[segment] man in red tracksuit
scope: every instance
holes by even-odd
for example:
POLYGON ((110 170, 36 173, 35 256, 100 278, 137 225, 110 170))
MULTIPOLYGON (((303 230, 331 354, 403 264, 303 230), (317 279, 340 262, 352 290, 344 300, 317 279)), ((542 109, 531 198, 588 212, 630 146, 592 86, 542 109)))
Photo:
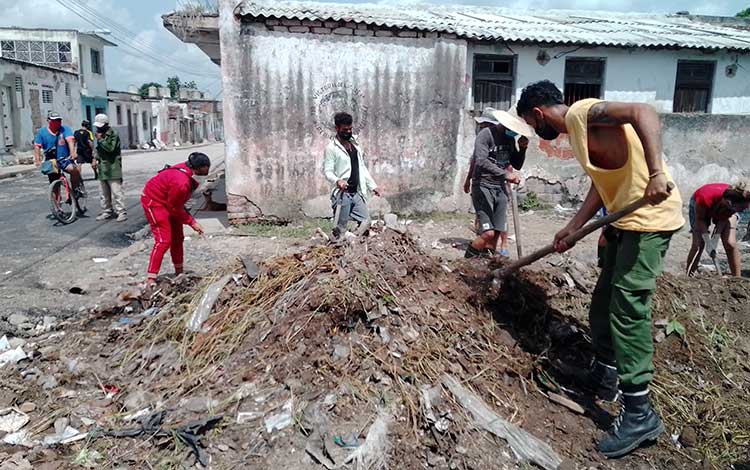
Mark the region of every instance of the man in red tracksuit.
POLYGON ((165 168, 147 182, 144 188, 141 201, 146 217, 151 227, 155 242, 149 261, 147 284, 154 285, 166 250, 170 251, 176 275, 183 271, 183 225, 188 225, 199 234, 203 234, 203 228, 184 207, 199 184, 192 175, 206 176, 210 167, 209 157, 202 153, 196 152, 190 154, 187 161, 165 168))

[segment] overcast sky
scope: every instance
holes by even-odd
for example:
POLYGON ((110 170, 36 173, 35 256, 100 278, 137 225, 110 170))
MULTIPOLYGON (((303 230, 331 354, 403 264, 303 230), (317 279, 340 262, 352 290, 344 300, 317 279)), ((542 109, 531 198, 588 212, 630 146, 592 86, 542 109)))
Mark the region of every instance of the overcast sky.
MULTIPOLYGON (((113 42, 120 43, 120 47, 105 50, 105 59, 108 87, 115 90, 125 90, 129 84, 139 85, 151 81, 164 83, 168 76, 179 75, 183 81, 195 80, 201 89, 219 97, 220 89, 219 70, 197 47, 182 43, 162 26, 161 15, 175 10, 177 0, 61 0, 65 5, 75 7, 80 4, 106 18, 109 23, 93 18, 91 13, 85 13, 94 23, 86 21, 56 0, 0 0, 0 26, 11 26, 79 29, 83 30, 102 29, 114 30, 113 25, 118 27, 117 35, 126 36, 136 43, 136 47, 147 50, 152 57, 144 60, 143 54, 134 51, 113 37, 113 42)), ((694 0, 673 1, 635 0, 514 0, 502 2, 495 0, 433 0, 429 3, 446 5, 459 4, 488 5, 527 9, 587 9, 621 11, 660 12, 672 12, 687 10, 694 14, 725 15, 731 16, 750 5, 750 0, 715 0, 711 2, 694 0)), ((380 2, 394 5, 422 3, 427 2, 411 0, 384 0, 380 2)), ((367 3, 363 1, 349 0, 341 3, 367 3)))

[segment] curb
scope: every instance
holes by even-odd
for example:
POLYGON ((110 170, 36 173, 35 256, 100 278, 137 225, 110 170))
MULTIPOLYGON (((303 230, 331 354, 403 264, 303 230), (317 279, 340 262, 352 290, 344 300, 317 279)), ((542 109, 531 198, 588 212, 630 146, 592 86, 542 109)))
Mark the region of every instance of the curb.
POLYGON ((0 180, 11 178, 28 174, 38 170, 37 166, 33 166, 30 168, 25 168, 14 171, 2 172, 2 168, 0 168, 0 180))
POLYGON ((187 150, 195 148, 199 148, 208 146, 216 144, 224 144, 224 141, 217 141, 213 142, 209 142, 190 145, 189 146, 185 145, 178 147, 166 147, 162 150, 152 149, 125 149, 121 151, 123 156, 131 154, 140 153, 157 153, 167 151, 172 151, 187 150))

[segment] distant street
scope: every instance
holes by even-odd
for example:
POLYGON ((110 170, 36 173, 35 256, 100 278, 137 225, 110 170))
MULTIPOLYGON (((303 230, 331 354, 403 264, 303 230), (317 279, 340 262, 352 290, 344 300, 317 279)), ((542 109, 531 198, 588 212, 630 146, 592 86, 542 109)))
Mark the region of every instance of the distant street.
POLYGON ((166 164, 173 164, 186 160, 188 154, 194 151, 202 151, 211 157, 214 167, 223 160, 224 146, 220 143, 196 148, 157 152, 144 152, 125 155, 123 159, 125 192, 129 219, 121 224, 113 220, 98 222, 94 219, 99 213, 99 185, 93 178, 93 173, 87 164, 84 171, 85 183, 89 193, 87 216, 67 226, 60 225, 46 217, 50 214, 46 178, 36 172, 25 176, 0 181, 0 288, 0 294, 6 299, 16 298, 20 290, 30 292, 39 289, 49 289, 59 284, 59 293, 64 293, 93 261, 89 258, 113 256, 131 243, 127 235, 142 228, 146 223, 139 199, 143 186, 148 179, 166 164))

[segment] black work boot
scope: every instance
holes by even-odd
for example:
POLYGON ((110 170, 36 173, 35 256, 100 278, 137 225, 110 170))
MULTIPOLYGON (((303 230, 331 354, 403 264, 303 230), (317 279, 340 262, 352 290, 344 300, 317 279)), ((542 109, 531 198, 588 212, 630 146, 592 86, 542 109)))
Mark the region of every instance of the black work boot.
POLYGON ((620 396, 620 392, 618 388, 618 376, 616 367, 595 359, 589 368, 583 370, 579 367, 560 362, 555 365, 561 373, 573 380, 582 388, 595 395, 597 399, 607 402, 616 402, 620 396))
POLYGON ((655 440, 665 429, 659 417, 652 407, 647 392, 642 395, 622 395, 623 406, 607 435, 601 439, 598 445, 598 450, 608 458, 617 458, 626 455, 639 447, 642 443, 655 440))

